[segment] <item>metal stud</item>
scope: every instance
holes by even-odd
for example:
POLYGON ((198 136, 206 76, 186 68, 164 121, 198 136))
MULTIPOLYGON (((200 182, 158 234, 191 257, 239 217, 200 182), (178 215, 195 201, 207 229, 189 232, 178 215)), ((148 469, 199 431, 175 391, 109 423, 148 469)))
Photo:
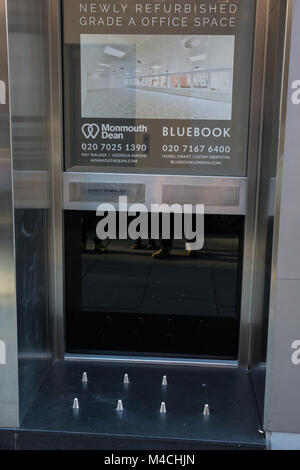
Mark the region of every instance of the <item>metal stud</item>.
POLYGON ((165 375, 164 374, 162 382, 162 386, 167 386, 168 385, 167 376, 165 375))
POLYGON ((208 416, 210 415, 210 411, 209 406, 208 404, 205 404, 203 414, 204 416, 208 416))
POLYGON ((73 410, 79 410, 79 403, 78 398, 75 398, 73 402, 73 410))
POLYGON ((117 408, 116 410, 120 412, 123 411, 124 407, 123 409, 123 405, 122 400, 118 400, 117 408))
POLYGON ((165 402, 162 402, 161 405, 160 409, 160 413, 164 413, 163 414, 167 412, 166 407, 166 406, 165 402))
POLYGON ((82 383, 87 383, 88 381, 88 377, 86 372, 84 372, 82 376, 82 383))

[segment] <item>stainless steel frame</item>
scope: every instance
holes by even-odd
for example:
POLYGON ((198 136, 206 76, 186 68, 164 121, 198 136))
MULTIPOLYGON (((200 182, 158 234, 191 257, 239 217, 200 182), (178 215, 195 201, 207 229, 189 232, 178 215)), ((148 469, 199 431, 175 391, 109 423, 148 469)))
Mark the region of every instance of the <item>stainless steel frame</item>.
POLYGON ((62 80, 61 53, 61 17, 60 0, 52 0, 50 3, 50 9, 49 13, 50 21, 51 53, 51 79, 52 87, 51 103, 52 125, 52 198, 50 228, 50 232, 49 236, 50 242, 50 251, 52 259, 49 282, 50 286, 50 299, 53 329, 53 341, 56 360, 64 358, 65 348, 64 309, 64 272, 63 251, 64 247, 63 236, 63 216, 62 212, 63 208, 62 189, 63 153, 62 80))
POLYGON ((238 362, 236 361, 225 360, 223 361, 199 359, 171 358, 144 357, 140 356, 112 355, 95 355, 87 355, 65 354, 65 360, 74 361, 74 360, 79 361, 105 362, 149 364, 154 363, 164 365, 172 365, 176 366, 181 365, 208 367, 229 368, 238 368, 238 362))
MULTIPOLYGON (((79 173, 65 172, 63 178, 63 191, 64 209, 69 210, 96 210, 99 203, 100 198, 95 202, 89 196, 88 192, 84 193, 84 188, 88 189, 89 185, 99 185, 93 187, 100 193, 103 185, 111 184, 112 186, 116 184, 121 184, 126 194, 126 187, 130 196, 130 189, 142 185, 145 189, 145 196, 143 200, 138 198, 138 193, 136 200, 131 199, 128 202, 144 203, 150 209, 151 204, 156 204, 167 203, 171 204, 178 203, 201 203, 205 205, 205 212, 208 214, 221 214, 242 215, 246 215, 247 182, 247 178, 202 177, 182 176, 161 176, 149 175, 113 174, 79 173), (173 187, 175 194, 182 190, 185 194, 190 189, 187 200, 181 198, 177 199, 172 193, 173 187), (78 193, 81 197, 72 197, 72 185, 78 185, 78 193), (214 190, 214 199, 212 202, 210 194, 206 194, 212 187, 214 190)), ((103 200, 103 202, 108 202, 117 207, 113 200, 103 200)), ((104 193, 105 189, 101 191, 104 193)))
POLYGON ((48 256, 48 217, 50 205, 50 192, 51 174, 49 170, 52 154, 50 139, 51 120, 50 111, 49 32, 49 0, 33 0, 26 2, 19 0, 8 0, 7 5, 8 44, 10 95, 11 159, 9 163, 13 169, 12 176, 13 183, 12 188, 13 212, 15 229, 12 238, 15 248, 15 265, 17 312, 16 332, 18 339, 18 379, 19 411, 19 420, 22 421, 52 363, 52 349, 49 343, 49 335, 48 256))
POLYGON ((3 100, 0 105, 0 123, 1 127, 0 138, 0 255, 1 262, 0 269, 0 337, 2 354, 0 360, 0 427, 16 427, 19 423, 18 367, 17 326, 17 313, 15 267, 14 224, 13 190, 12 177, 12 158, 10 92, 9 83, 8 44, 7 19, 7 6, 5 0, 0 0, 0 79, 5 90, 3 100))
POLYGON ((265 76, 265 62, 267 43, 267 13, 269 6, 269 0, 259 0, 257 3, 253 60, 252 84, 251 97, 250 122, 248 152, 248 185, 247 212, 245 230, 243 275, 241 308, 241 320, 240 331, 239 352, 238 359, 240 367, 248 368, 250 361, 251 310, 253 287, 254 263, 258 209, 259 185, 259 175, 261 152, 261 140, 263 117, 263 107, 265 76))
MULTIPOLYGON (((228 206, 220 204, 206 207, 209 214, 246 214, 246 224, 241 313, 240 346, 238 361, 240 367, 248 367, 250 354, 251 305, 253 281, 253 261, 255 245, 259 172, 263 92, 265 52, 266 41, 265 37, 267 12, 269 4, 268 0, 257 0, 255 31, 254 57, 253 62, 249 141, 248 152, 248 178, 203 177, 173 176, 159 175, 159 176, 98 173, 67 172, 62 175, 63 150, 62 141, 63 124, 62 115, 62 102, 60 25, 60 0, 52 0, 51 5, 52 55, 52 111, 54 127, 53 132, 53 170, 54 182, 53 191, 52 242, 54 262, 52 297, 53 313, 56 320, 55 340, 57 357, 62 357, 65 350, 63 313, 64 309, 63 268, 63 228, 62 209, 69 209, 94 210, 96 207, 94 202, 86 200, 83 202, 70 200, 70 183, 100 183, 116 182, 128 184, 144 184, 146 188, 146 203, 153 202, 161 202, 163 185, 171 183, 175 186, 190 185, 199 185, 205 187, 216 186, 220 188, 239 187, 239 202, 228 206), (150 186, 150 177, 152 182, 150 186)), ((199 360, 199 364, 208 362, 199 360)))

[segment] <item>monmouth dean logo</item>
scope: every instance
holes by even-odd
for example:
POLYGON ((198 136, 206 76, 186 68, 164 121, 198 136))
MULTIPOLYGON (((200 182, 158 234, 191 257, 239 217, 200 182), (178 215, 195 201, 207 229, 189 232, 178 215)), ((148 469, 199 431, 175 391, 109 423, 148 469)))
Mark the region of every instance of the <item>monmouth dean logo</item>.
POLYGON ((96 139, 100 131, 100 129, 98 125, 97 124, 93 124, 87 123, 82 126, 82 132, 86 139, 93 138, 91 139, 96 139))

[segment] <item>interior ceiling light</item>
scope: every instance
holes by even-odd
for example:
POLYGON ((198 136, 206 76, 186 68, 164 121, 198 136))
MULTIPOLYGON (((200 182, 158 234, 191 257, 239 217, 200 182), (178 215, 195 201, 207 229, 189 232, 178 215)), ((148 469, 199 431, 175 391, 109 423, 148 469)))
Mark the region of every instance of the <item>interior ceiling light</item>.
POLYGON ((192 37, 188 39, 187 39, 184 44, 184 47, 187 49, 200 48, 198 47, 204 46, 208 44, 208 40, 206 39, 203 43, 203 38, 192 37))
POLYGON ((103 66, 105 67, 109 67, 112 65, 108 64, 100 63, 100 62, 96 65, 103 67, 103 66))
POLYGON ((104 50, 104 53, 111 56, 121 58, 125 56, 126 54, 126 53, 117 49, 113 48, 109 46, 106 46, 104 50))
POLYGON ((153 69, 161 69, 161 66, 155 65, 150 67, 153 69))
POLYGON ((202 54, 198 55, 190 57, 190 60, 193 62, 205 60, 207 58, 207 54, 202 54))

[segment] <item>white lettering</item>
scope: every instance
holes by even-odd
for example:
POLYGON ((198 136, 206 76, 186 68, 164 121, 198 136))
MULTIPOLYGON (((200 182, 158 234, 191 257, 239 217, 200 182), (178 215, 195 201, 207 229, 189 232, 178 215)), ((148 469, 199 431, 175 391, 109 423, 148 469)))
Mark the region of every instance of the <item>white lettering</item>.
POLYGON ((168 127, 164 126, 162 129, 162 135, 165 137, 181 137, 185 136, 190 137, 194 136, 195 137, 202 137, 207 138, 211 137, 220 138, 222 137, 227 138, 231 138, 231 128, 211 128, 213 129, 207 127, 203 128, 194 127, 168 127))
POLYGON ((5 365, 6 363, 6 345, 4 341, 2 340, 0 340, 0 365, 5 365))
POLYGON ((6 103, 6 85, 4 81, 2 80, 0 80, 0 104, 5 105, 6 103))
POLYGON ((300 103, 300 80, 295 80, 292 84, 292 89, 296 90, 292 95, 292 103, 296 105, 299 105, 300 103))
POLYGON ((294 351, 291 357, 291 361, 293 365, 300 365, 300 340, 297 340, 292 343, 291 348, 296 351, 294 351))

